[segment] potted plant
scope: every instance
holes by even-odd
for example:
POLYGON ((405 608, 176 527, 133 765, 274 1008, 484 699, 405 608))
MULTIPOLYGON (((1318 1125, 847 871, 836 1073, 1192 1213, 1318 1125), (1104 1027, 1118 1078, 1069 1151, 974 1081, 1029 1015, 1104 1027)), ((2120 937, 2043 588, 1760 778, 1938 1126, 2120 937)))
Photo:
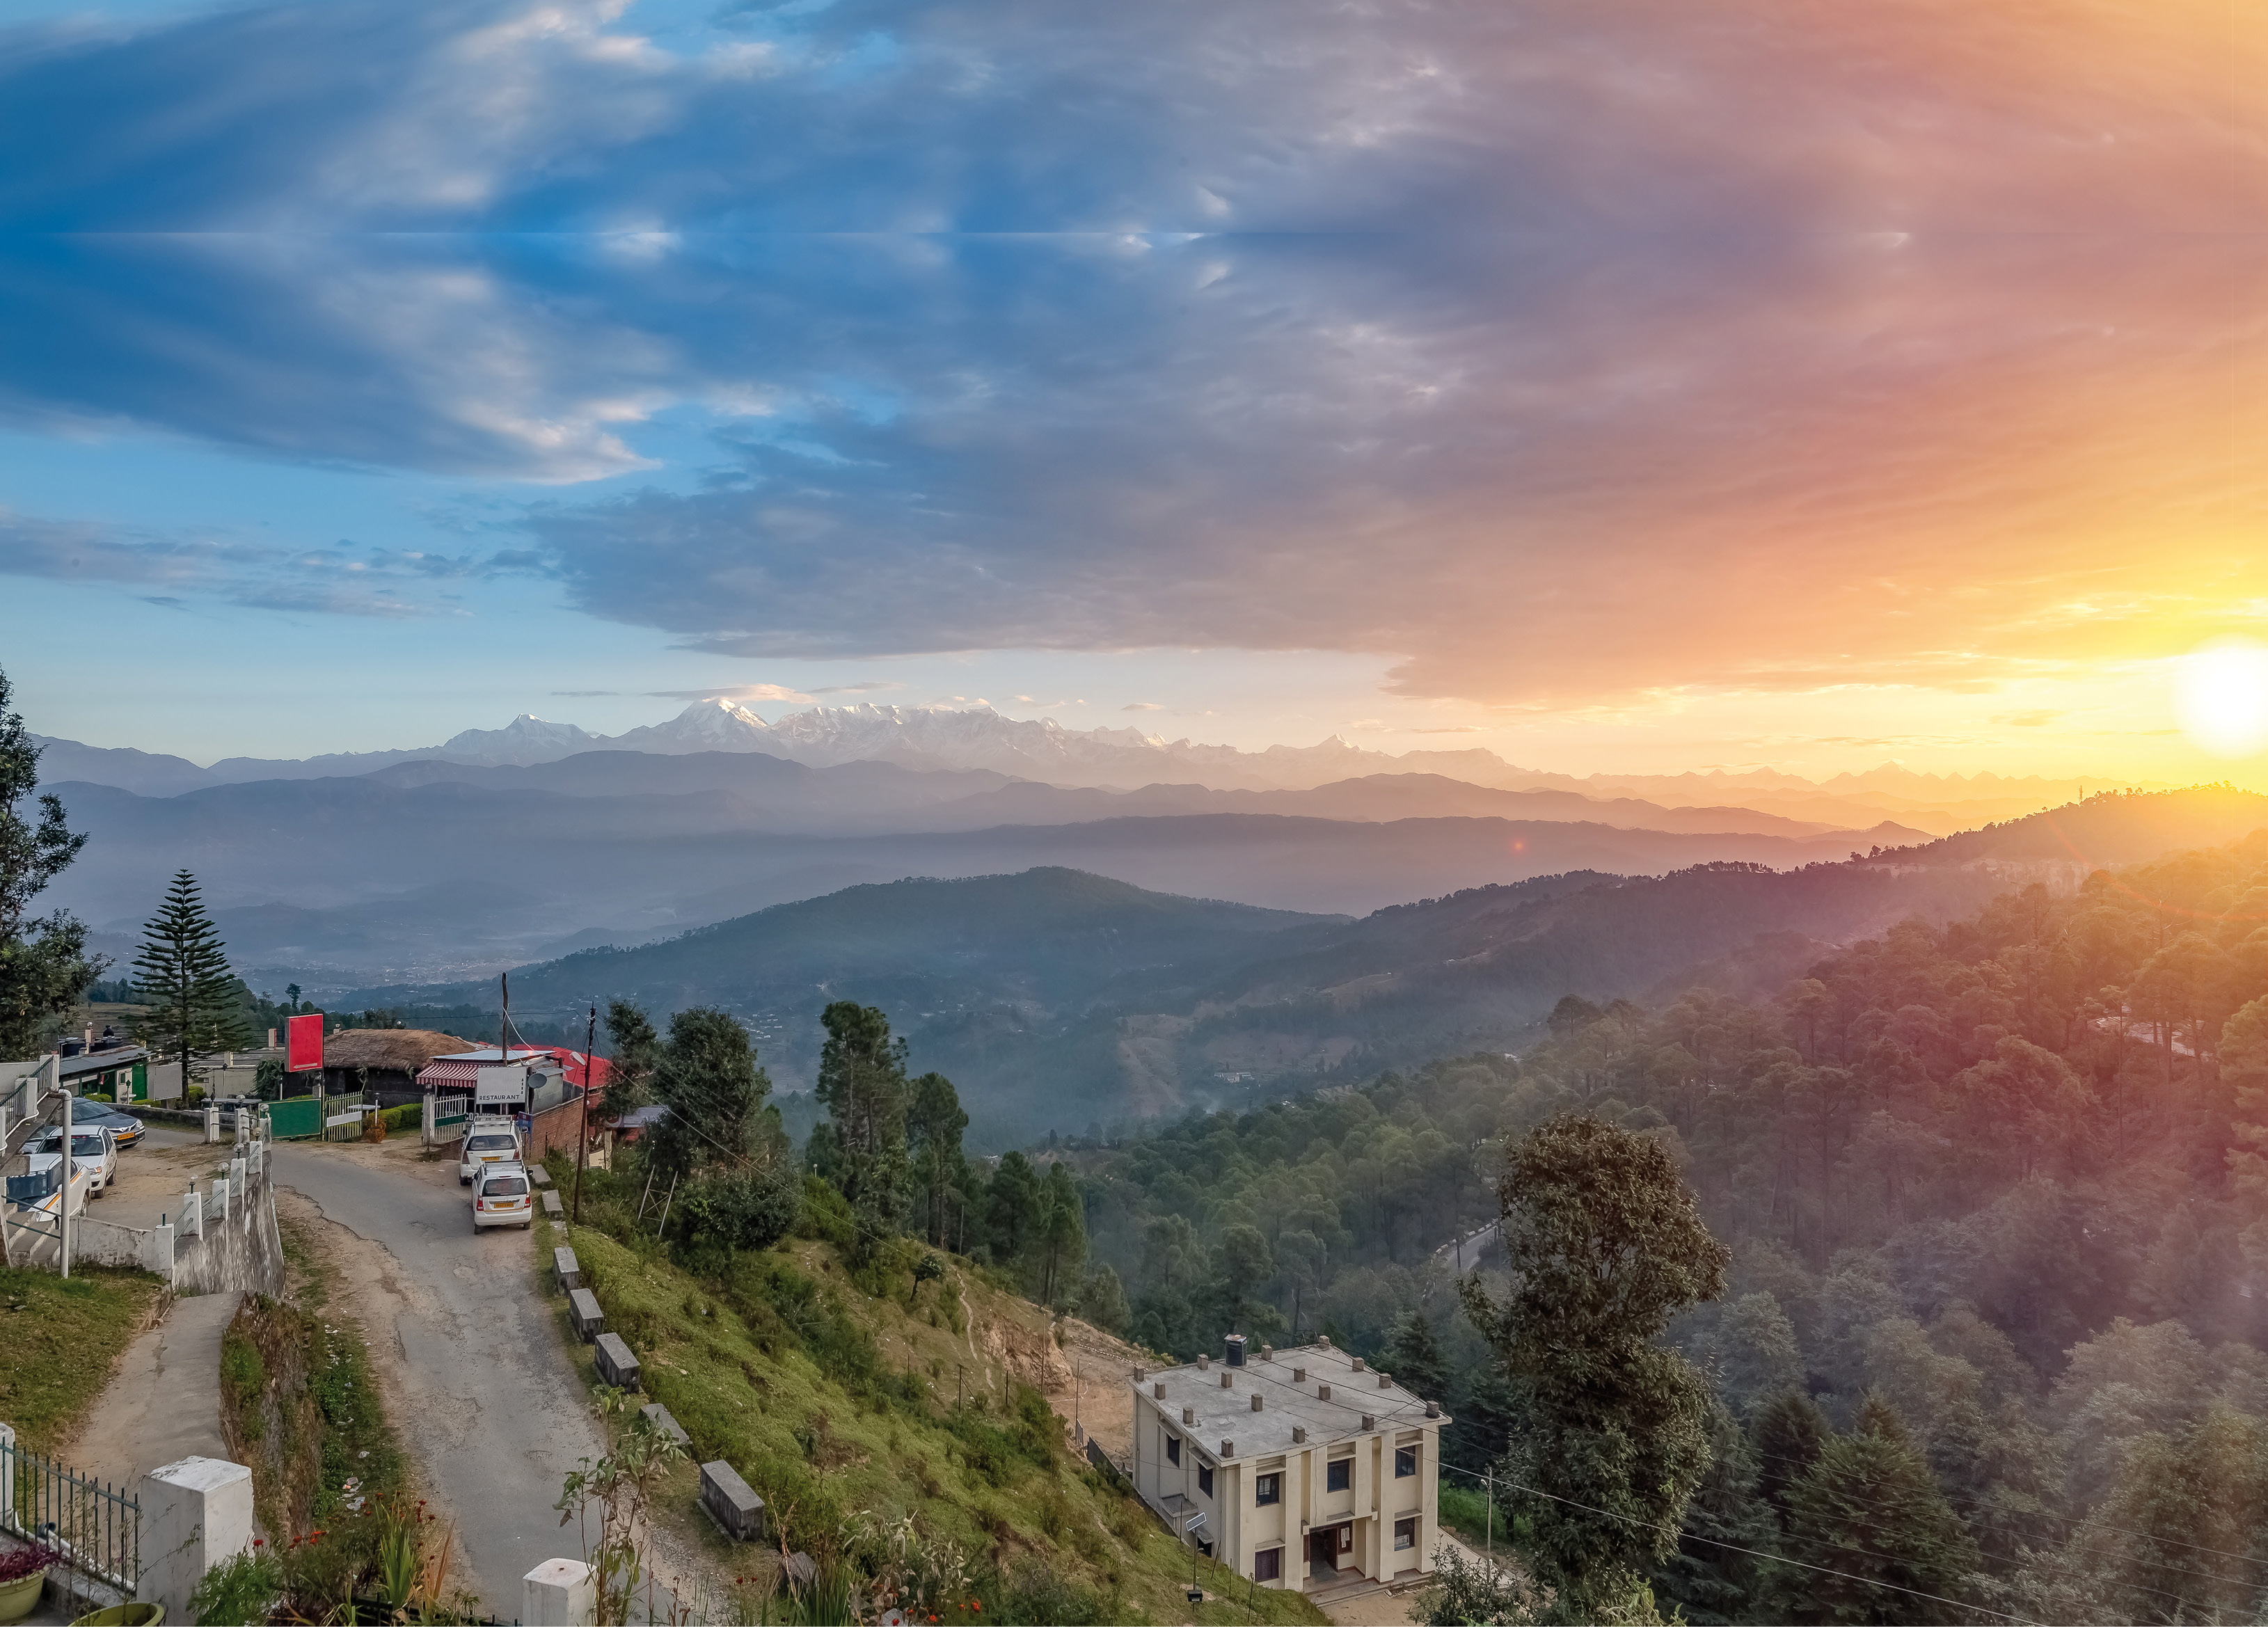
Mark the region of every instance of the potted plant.
POLYGON ((39 1601, 48 1569, 55 1557, 48 1549, 38 1545, 21 1545, 0 1550, 0 1623, 17 1622, 30 1613, 39 1601))
POLYGON ((77 1617, 70 1627, 161 1627, 165 1618, 163 1603, 155 1601, 135 1601, 123 1605, 107 1608, 77 1617))

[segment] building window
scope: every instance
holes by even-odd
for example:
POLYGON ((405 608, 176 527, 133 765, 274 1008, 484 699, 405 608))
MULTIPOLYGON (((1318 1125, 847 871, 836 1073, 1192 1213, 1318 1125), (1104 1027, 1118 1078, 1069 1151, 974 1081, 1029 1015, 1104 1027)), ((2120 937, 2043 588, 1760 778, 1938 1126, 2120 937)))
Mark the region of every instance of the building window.
POLYGON ((1395 1527, 1395 1547, 1397 1551, 1412 1550, 1416 1547, 1418 1520, 1414 1518, 1397 1520, 1395 1527))
POLYGON ((1201 1465, 1198 1469, 1198 1487, 1201 1494, 1211 1498, 1214 1492, 1214 1469, 1209 1465, 1201 1465))
POLYGON ((1261 1506, 1277 1504, 1280 1498, 1280 1476, 1277 1474, 1265 1474, 1256 1477, 1256 1504, 1261 1506))
POLYGON ((1351 1491, 1353 1458, 1349 1457, 1329 1461, 1327 1466, 1327 1492, 1351 1491))
POLYGON ((1165 1448, 1167 1462, 1179 1466, 1182 1460, 1180 1439, 1170 1432, 1165 1432, 1165 1448))
POLYGON ((1395 1476, 1398 1478, 1415 1476, 1418 1471, 1418 1449, 1414 1447, 1396 1448, 1395 1455, 1395 1476))
POLYGON ((1255 1558, 1255 1580, 1262 1582, 1279 1581, 1281 1575, 1282 1548, 1270 1548, 1256 1552, 1255 1558))

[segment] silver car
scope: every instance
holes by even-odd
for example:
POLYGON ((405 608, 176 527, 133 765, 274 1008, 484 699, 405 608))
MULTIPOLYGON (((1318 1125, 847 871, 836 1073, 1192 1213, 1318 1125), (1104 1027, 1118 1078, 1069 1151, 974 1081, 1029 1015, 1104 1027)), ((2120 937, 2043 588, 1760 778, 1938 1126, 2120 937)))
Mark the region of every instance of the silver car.
POLYGON ((520 1163, 522 1154, 516 1128, 510 1120, 487 1119, 470 1121, 460 1144, 459 1171, 460 1185, 469 1185, 482 1166, 497 1162, 520 1163))
POLYGON ((526 1168, 519 1163, 498 1161, 483 1165, 475 1179, 474 1188, 473 1218, 475 1229, 508 1224, 532 1228, 534 1209, 531 1184, 526 1168))

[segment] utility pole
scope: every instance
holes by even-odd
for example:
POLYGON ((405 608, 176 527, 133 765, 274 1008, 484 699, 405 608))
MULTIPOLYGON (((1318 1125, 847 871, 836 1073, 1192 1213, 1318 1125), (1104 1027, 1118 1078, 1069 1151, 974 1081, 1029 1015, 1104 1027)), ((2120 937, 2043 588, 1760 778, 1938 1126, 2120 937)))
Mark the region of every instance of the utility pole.
POLYGON ((1493 1559, 1493 1477, 1491 1463, 1486 1476, 1487 1495, 1487 1506, 1485 1533, 1487 1560, 1492 1587, 1496 1574, 1493 1559))
POLYGON ((585 1070, 576 1180, 571 1226, 579 1225, 579 1204, 583 1174, 587 1154, 588 1109, 594 1073, 594 1061, 592 1049, 595 1034, 595 1003, 590 1008, 584 1064, 585 1070))
POLYGON ((75 1174, 75 1147, 73 1121, 74 1094, 68 1087, 63 1093, 61 1187, 59 1200, 59 1233, 61 1277, 69 1279, 71 1252, 71 1232, 70 1215, 72 1180, 75 1174))

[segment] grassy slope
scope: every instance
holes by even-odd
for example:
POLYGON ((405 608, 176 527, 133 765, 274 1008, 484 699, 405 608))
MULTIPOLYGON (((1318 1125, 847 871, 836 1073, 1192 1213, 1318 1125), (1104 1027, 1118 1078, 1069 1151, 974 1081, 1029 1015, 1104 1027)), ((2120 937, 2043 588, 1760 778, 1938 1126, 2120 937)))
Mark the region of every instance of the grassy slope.
POLYGON ((72 1437, 105 1388, 127 1345, 144 1327, 161 1285, 155 1277, 139 1271, 81 1266, 69 1280, 44 1271, 0 1268, 0 1419, 15 1426, 21 1447, 51 1453, 72 1437))
MULTIPOLYGON (((1108 1602, 1108 1620, 1322 1622, 1301 1594, 1260 1589, 1256 1616, 1234 1577, 1208 1561, 1199 1577, 1209 1594, 1234 1588, 1234 1602, 1213 1598, 1190 1614, 1189 1552, 1135 1501, 1116 1492, 1072 1454, 1060 1422, 1026 1380, 1041 1376, 1049 1347, 1046 1314, 955 1263, 917 1292, 904 1271, 862 1285, 851 1280, 834 1245, 799 1237, 771 1251, 711 1260, 701 1277, 674 1266, 626 1224, 637 1192, 618 1193, 601 1171, 585 1177, 582 1227, 537 1227, 538 1256, 547 1272, 554 1244, 571 1240, 588 1285, 644 1366, 644 1387, 690 1434, 693 1462, 722 1457, 740 1470, 787 1528, 792 1546, 819 1551, 858 1513, 892 1522, 909 1512, 926 1535, 954 1541, 1006 1574, 1035 1559, 1052 1577, 1108 1602), (954 1406, 958 1375, 965 1405, 954 1406)), ((719 1574, 768 1565, 696 1523, 677 1529, 703 1548, 719 1574)), ((689 1462, 676 1473, 666 1500, 681 1508, 692 1499, 696 1476, 689 1462)), ((594 1383, 589 1347, 572 1344, 580 1371, 594 1383)), ((999 1619, 997 1601, 963 1621, 999 1619)), ((563 1163, 553 1167, 564 1190, 574 1177, 563 1163)), ((1113 1382, 1117 1374, 1087 1374, 1088 1383, 1113 1382)))

